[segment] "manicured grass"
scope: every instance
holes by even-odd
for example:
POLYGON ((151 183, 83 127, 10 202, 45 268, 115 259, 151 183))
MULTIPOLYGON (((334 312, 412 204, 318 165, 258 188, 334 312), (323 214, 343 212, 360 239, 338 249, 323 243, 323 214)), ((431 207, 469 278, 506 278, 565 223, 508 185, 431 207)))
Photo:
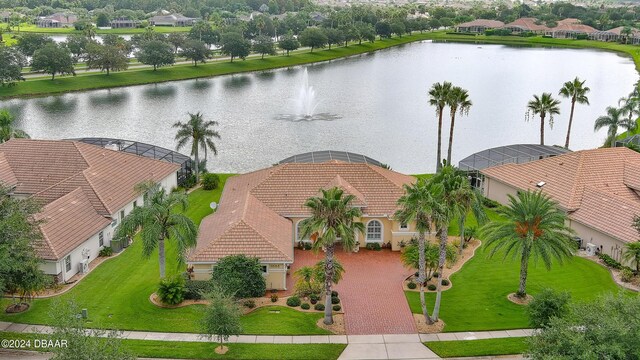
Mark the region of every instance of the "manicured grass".
MULTIPOLYGON (((22 24, 20 27, 20 32, 39 33, 54 35, 58 34, 62 35, 75 34, 83 34, 83 31, 77 30, 73 27, 61 28, 42 28, 38 27, 34 24, 22 24)), ((143 28, 129 28, 107 29, 100 29, 96 28, 96 34, 136 34, 143 33, 147 30, 143 28)), ((192 27, 181 27, 159 26, 152 27, 155 32, 162 33, 185 32, 189 32, 192 27)), ((10 34, 18 35, 17 27, 13 27, 15 31, 10 34)))
POLYGON ((527 339, 522 337, 512 338, 489 339, 462 341, 441 341, 427 342, 424 344, 439 356, 444 358, 451 357, 493 356, 504 355, 522 354, 527 351, 527 339))
MULTIPOLYGON (((502 256, 497 255, 490 259, 482 246, 473 258, 466 263, 461 270, 451 277, 452 288, 443 292, 442 299, 441 317, 446 325, 444 330, 448 332, 529 328, 525 306, 516 305, 507 299, 507 295, 516 291, 519 281, 519 261, 509 258, 502 262, 502 256)), ((575 257, 562 265, 554 263, 550 272, 540 263, 536 264, 532 261, 530 265, 527 286, 528 293, 534 296, 544 288, 570 291, 573 301, 585 301, 593 299, 601 294, 622 291, 620 287, 614 283, 608 270, 594 262, 579 257, 575 257)), ((421 313, 418 292, 405 292, 413 313, 421 313)), ((435 299, 435 293, 428 293, 427 302, 431 310, 435 299)))
MULTIPOLYGON (((341 344, 249 344, 237 343, 229 344, 229 351, 224 355, 218 355, 214 351, 217 344, 213 343, 193 342, 178 342, 135 340, 122 340, 123 347, 138 357, 159 358, 204 359, 245 359, 249 360, 276 359, 307 359, 330 360, 337 359, 347 345, 341 344)), ((0 332, 0 339, 15 339, 30 340, 47 338, 47 335, 0 332)), ((44 351, 40 347, 31 350, 44 351)))
MULTIPOLYGON (((141 242, 135 240, 133 245, 120 255, 103 263, 71 290, 57 298, 75 300, 81 308, 87 308, 89 313, 89 326, 127 330, 143 330, 173 332, 198 332, 201 305, 170 309, 159 308, 149 301, 149 296, 156 290, 159 279, 157 252, 148 259, 143 258, 141 242)), ((246 334, 326 334, 327 332, 314 325, 321 314, 301 313, 288 308, 281 308, 280 314, 273 314, 260 308, 242 319, 246 334)), ((213 191, 196 190, 189 195, 190 206, 186 213, 199 225, 201 219, 212 212, 208 204, 213 201, 218 201, 224 182, 231 175, 221 174, 221 186, 213 191)), ((29 310, 20 314, 12 314, 0 313, 0 320, 22 323, 50 324, 49 311, 56 298, 34 300, 29 310)), ((167 242, 167 276, 184 272, 184 267, 177 267, 177 252, 172 243, 167 242)), ((4 309, 10 300, 0 300, 0 307, 4 309)))

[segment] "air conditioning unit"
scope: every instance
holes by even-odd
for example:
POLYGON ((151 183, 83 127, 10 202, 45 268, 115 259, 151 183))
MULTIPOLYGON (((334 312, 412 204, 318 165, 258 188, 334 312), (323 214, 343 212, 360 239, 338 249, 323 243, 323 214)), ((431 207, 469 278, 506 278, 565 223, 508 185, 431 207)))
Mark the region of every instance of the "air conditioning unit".
POLYGON ((83 259, 79 264, 79 272, 83 274, 88 273, 89 271, 89 263, 88 259, 83 259))
POLYGON ((597 245, 591 243, 587 243, 586 250, 587 257, 588 256, 595 256, 596 254, 597 245))

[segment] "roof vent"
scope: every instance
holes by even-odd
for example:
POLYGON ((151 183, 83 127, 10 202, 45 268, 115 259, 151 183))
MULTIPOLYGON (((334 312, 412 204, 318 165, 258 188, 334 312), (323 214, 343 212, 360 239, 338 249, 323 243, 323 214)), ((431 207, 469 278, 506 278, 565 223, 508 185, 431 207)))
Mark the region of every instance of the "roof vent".
POLYGON ((541 181, 537 183, 536 186, 536 187, 541 188, 547 183, 543 181, 541 181))

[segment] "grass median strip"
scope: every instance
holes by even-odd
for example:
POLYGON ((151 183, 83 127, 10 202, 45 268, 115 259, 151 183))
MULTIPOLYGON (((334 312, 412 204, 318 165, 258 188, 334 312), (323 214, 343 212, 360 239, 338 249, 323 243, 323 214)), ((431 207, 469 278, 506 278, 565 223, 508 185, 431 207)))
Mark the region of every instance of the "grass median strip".
POLYGON ((520 337, 514 338, 486 339, 476 340, 454 341, 441 341, 427 342, 424 344, 439 356, 444 358, 451 357, 495 356, 502 355, 506 355, 521 354, 527 351, 527 338, 520 337))
MULTIPOLYGON (((138 357, 162 358, 197 359, 236 359, 240 360, 281 359, 285 360, 304 359, 332 360, 337 359, 347 345, 341 344, 247 344, 239 343, 229 344, 229 352, 224 355, 215 354, 214 350, 217 344, 208 342, 188 342, 168 341, 134 340, 122 340, 123 347, 138 357)), ((43 340, 51 338, 44 334, 31 334, 0 332, 0 340, 31 340, 31 348, 21 348, 25 350, 47 351, 47 348, 35 347, 34 340, 43 340)))

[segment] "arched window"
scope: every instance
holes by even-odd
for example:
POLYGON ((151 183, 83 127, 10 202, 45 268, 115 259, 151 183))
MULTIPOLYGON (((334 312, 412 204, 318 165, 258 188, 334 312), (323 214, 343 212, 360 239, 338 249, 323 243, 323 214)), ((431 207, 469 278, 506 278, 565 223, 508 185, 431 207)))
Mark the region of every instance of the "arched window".
POLYGON ((381 242, 382 240, 382 224, 377 220, 372 220, 367 223, 366 240, 368 242, 381 242))
POLYGON ((302 225, 303 220, 301 220, 297 222, 296 229, 296 239, 299 241, 310 241, 310 239, 308 238, 302 238, 302 228, 301 223, 302 225))

